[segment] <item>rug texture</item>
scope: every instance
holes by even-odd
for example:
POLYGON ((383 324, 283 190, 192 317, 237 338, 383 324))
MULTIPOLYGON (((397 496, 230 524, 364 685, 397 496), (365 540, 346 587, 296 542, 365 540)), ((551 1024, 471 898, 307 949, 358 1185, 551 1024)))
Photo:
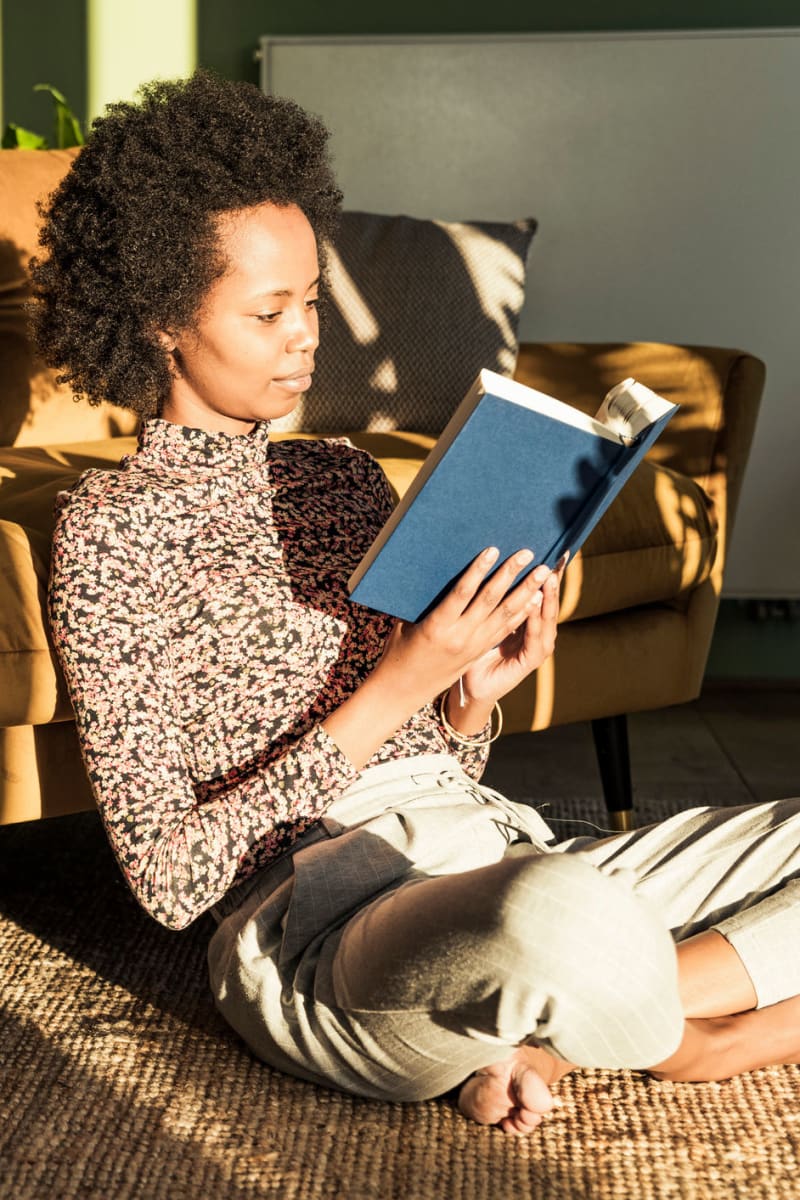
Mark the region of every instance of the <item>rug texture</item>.
POLYGON ((138 909, 117 871, 95 813, 0 830, 0 1195, 18 1200, 100 1200, 274 1197, 281 1200, 628 1200, 740 1197, 752 1200, 800 1196, 798 1172, 800 1067, 772 1068, 721 1084, 660 1084, 631 1072, 579 1072, 557 1086, 564 1105, 530 1136, 518 1140, 468 1122, 457 1113, 452 1097, 413 1106, 360 1101, 287 1078, 257 1062, 218 1018, 206 987, 205 949, 212 925, 205 918, 179 935, 160 928, 138 909))

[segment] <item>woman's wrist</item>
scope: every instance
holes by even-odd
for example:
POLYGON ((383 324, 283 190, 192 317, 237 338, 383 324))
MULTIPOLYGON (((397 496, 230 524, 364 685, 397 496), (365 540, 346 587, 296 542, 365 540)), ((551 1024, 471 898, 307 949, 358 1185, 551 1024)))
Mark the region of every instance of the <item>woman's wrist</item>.
POLYGON ((469 737, 475 737, 484 731, 492 716, 495 706, 495 700, 476 700, 465 692, 459 680, 446 693, 442 707, 442 711, 448 722, 457 732, 469 737))
POLYGON ((352 763, 360 770, 376 750, 429 701, 430 693, 421 693, 405 673, 393 672, 386 663, 380 663, 350 696, 324 719, 322 725, 352 763))
MULTIPOLYGON (((437 703, 437 712, 441 726, 450 740, 461 746, 476 748, 485 748, 499 738, 502 731, 503 721, 503 714, 499 702, 495 701, 487 727, 486 721, 477 734, 467 734, 452 725, 446 714, 447 694, 442 694, 437 703)), ((459 705, 459 712, 465 706, 459 705)))

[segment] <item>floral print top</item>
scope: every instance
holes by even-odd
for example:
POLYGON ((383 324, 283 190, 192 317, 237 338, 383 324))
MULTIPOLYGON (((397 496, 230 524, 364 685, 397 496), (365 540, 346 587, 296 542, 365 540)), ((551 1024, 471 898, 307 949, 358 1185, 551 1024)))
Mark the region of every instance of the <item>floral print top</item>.
MULTIPOLYGON (((49 599, 51 631, 73 704, 84 760, 113 850, 136 897, 149 913, 168 927, 183 928, 306 831, 360 774, 319 724, 367 677, 380 655, 392 620, 349 601, 346 582, 392 509, 390 488, 375 461, 343 440, 270 442, 266 421, 247 435, 212 433, 155 419, 143 422, 136 454, 123 458, 118 471, 91 470, 57 500, 49 599)), ((471 775, 480 777, 486 752, 452 744, 428 704, 383 745, 370 763, 423 753, 455 753, 471 775)))

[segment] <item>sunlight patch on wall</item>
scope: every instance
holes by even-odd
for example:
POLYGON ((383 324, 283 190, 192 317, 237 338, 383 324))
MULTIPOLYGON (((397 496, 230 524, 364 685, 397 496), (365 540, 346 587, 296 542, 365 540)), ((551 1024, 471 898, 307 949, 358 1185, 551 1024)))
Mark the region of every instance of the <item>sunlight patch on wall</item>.
POLYGON ((196 0, 137 0, 136 4, 124 5, 115 0, 88 0, 88 115, 90 120, 102 113, 106 105, 115 101, 132 99, 141 84, 157 78, 176 79, 192 74, 197 62, 196 0))

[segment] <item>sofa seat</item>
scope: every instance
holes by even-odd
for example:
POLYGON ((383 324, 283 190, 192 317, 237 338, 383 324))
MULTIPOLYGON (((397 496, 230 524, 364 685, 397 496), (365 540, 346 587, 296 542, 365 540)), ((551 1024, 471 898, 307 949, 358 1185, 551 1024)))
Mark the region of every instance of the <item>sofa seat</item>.
MULTIPOLYGON (((114 468, 123 455, 135 452, 135 437, 116 437, 102 441, 33 448, 0 449, 0 610, 6 615, 0 631, 0 726, 40 725, 72 719, 69 701, 49 643, 44 614, 53 508, 57 492, 69 488, 87 467, 114 468)), ((710 576, 716 548, 714 520, 710 501, 698 483, 665 467, 644 462, 571 564, 565 579, 562 620, 568 622, 656 603, 680 606, 686 596, 710 576)), ((435 439, 418 433, 358 433, 350 435, 353 442, 378 457, 397 495, 404 493, 435 439)))

